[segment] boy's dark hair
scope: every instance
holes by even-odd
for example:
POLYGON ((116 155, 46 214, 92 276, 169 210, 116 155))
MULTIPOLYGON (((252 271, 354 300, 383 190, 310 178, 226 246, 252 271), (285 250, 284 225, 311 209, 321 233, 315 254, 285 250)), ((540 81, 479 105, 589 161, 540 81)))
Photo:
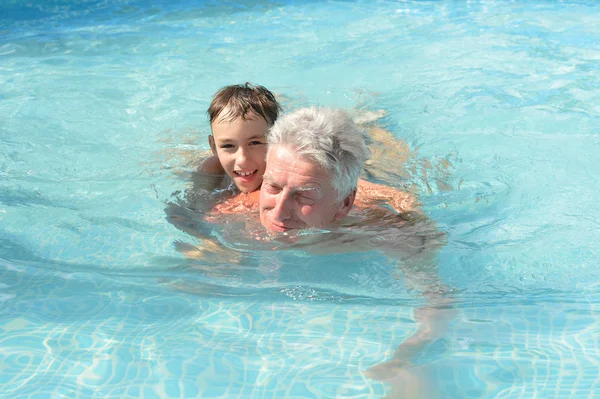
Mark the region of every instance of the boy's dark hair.
POLYGON ((254 85, 248 82, 244 84, 227 86, 220 89, 215 95, 207 111, 211 124, 218 119, 224 121, 232 121, 240 117, 245 120, 252 114, 258 115, 264 118, 267 123, 271 125, 275 122, 279 114, 282 110, 273 93, 264 87, 259 85, 254 85), (226 108, 229 110, 226 114, 220 115, 226 108))

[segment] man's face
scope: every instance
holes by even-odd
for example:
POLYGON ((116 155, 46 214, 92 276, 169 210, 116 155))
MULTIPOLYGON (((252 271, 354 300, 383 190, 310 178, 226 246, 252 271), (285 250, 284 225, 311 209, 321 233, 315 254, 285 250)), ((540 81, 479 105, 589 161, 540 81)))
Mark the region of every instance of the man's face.
POLYGON ((265 169, 266 162, 265 158, 267 149, 265 137, 270 127, 262 117, 251 115, 250 119, 237 118, 233 121, 216 121, 212 123, 212 137, 208 139, 214 155, 218 157, 220 163, 227 174, 242 192, 251 192, 256 190, 260 187, 265 169))
POLYGON ((273 146, 269 151, 267 157, 267 164, 260 196, 260 221, 269 232, 285 232, 290 230, 314 227, 321 228, 328 226, 329 224, 346 216, 352 206, 354 199, 355 191, 342 200, 338 200, 330 173, 312 161, 299 158, 293 151, 283 146, 273 146))

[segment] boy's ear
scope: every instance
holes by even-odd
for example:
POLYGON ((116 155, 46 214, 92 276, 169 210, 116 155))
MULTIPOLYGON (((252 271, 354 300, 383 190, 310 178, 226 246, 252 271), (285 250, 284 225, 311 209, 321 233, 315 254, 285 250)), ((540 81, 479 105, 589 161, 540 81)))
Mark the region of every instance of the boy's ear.
POLYGON ((209 145, 211 149, 214 156, 217 156, 216 147, 214 140, 213 134, 208 136, 209 145))

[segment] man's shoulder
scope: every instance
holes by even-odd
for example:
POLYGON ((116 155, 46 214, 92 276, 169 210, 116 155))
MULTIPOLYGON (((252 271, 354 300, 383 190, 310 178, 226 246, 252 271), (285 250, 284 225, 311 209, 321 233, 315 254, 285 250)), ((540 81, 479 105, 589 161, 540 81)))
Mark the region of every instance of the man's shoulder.
POLYGON ((397 188, 370 182, 361 178, 358 183, 356 201, 357 205, 366 207, 382 205, 389 207, 399 214, 410 213, 420 213, 418 200, 414 194, 409 192, 403 191, 397 188))

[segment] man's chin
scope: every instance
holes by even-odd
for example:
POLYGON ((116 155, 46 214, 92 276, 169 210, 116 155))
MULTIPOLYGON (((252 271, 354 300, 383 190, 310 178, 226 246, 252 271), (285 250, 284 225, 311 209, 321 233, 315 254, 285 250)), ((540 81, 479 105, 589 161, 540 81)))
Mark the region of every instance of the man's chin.
POLYGON ((298 229, 294 229, 281 226, 272 225, 270 226, 265 226, 268 232, 268 233, 276 235, 282 235, 288 234, 297 230, 298 229))

